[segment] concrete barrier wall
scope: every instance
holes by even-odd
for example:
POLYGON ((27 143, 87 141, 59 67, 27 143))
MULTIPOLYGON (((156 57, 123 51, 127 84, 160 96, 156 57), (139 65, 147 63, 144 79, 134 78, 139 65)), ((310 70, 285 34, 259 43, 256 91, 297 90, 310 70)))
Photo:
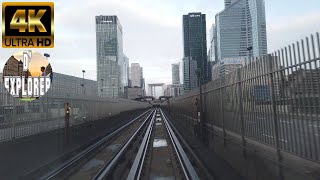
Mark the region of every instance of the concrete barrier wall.
POLYGON ((17 98, 13 98, 10 94, 3 90, 0 94, 0 141, 8 141, 13 139, 31 135, 64 127, 65 125, 65 103, 69 103, 71 109, 70 120, 70 124, 71 126, 76 124, 85 123, 89 121, 94 121, 99 119, 106 118, 117 115, 123 112, 146 108, 150 107, 150 104, 126 99, 116 98, 118 99, 108 98, 103 98, 95 96, 67 95, 69 96, 54 96, 49 92, 39 99, 32 101, 21 101, 17 98))

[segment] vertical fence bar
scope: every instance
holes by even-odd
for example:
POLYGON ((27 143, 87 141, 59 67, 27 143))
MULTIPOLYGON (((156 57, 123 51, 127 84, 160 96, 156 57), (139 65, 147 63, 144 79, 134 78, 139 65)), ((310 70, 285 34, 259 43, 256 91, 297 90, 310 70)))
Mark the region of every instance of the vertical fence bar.
POLYGON ((210 92, 210 96, 211 106, 209 107, 212 107, 210 112, 211 116, 210 114, 211 122, 210 121, 211 125, 211 137, 213 141, 214 135, 214 130, 213 128, 215 115, 214 112, 214 106, 215 108, 214 101, 214 91, 212 91, 210 92))
POLYGON ((269 88, 268 84, 264 82, 264 78, 266 74, 266 66, 263 64, 266 62, 266 58, 267 57, 264 56, 260 57, 259 69, 259 84, 263 87, 262 96, 262 101, 260 104, 260 124, 261 130, 259 131, 260 135, 262 138, 264 143, 269 144, 269 138, 263 135, 263 132, 267 132, 268 130, 268 128, 266 118, 266 112, 265 110, 267 106, 268 99, 268 95, 267 93, 269 88))
MULTIPOLYGON (((317 84, 316 88, 317 90, 317 99, 318 101, 316 103, 316 123, 315 123, 317 127, 317 134, 314 135, 320 137, 320 104, 320 82, 319 78, 320 78, 319 68, 317 68, 320 66, 319 62, 320 60, 315 60, 314 63, 315 68, 316 72, 316 76, 317 84), (318 65, 319 63, 319 66, 318 65)), ((316 33, 316 37, 318 53, 317 53, 316 52, 315 44, 314 39, 313 35, 312 37, 312 43, 313 47, 314 59, 319 58, 320 56, 320 44, 319 33, 316 33), (315 54, 318 54, 318 57, 317 55, 315 54)), ((320 150, 320 138, 319 139, 317 142, 318 143, 317 146, 320 150)), ((320 160, 319 155, 320 157, 320 153, 319 150, 315 152, 318 152, 318 161, 320 160)))
POLYGON ((283 176, 281 162, 282 160, 280 147, 279 136, 278 118, 277 108, 275 102, 276 101, 275 98, 274 79, 274 75, 272 71, 272 68, 274 63, 272 58, 269 54, 268 56, 269 66, 269 72, 271 88, 272 98, 273 114, 274 126, 275 130, 274 128, 276 143, 276 150, 278 163, 279 175, 280 179, 283 179, 283 176))
POLYGON ((256 140, 261 142, 260 138, 258 134, 258 117, 257 119, 259 112, 258 114, 257 102, 256 104, 257 98, 257 94, 256 90, 257 86, 256 82, 257 80, 257 66, 258 68, 257 62, 258 64, 257 59, 253 58, 253 72, 251 80, 252 81, 253 99, 252 104, 253 102, 253 117, 252 122, 253 134, 253 138, 256 140))
POLYGON ((242 82, 241 73, 241 69, 237 69, 238 79, 238 89, 239 103, 240 117, 241 125, 241 129, 242 145, 242 149, 243 155, 246 159, 246 150, 245 146, 246 148, 245 131, 244 123, 243 110, 243 106, 242 101, 243 103, 242 96, 242 82))
MULTIPOLYGON (((299 148, 299 144, 297 140, 298 138, 297 133, 299 134, 297 123, 298 119, 294 119, 298 117, 299 114, 296 108, 297 106, 296 100, 297 100, 295 88, 291 89, 290 79, 292 81, 293 85, 293 87, 298 87, 294 85, 297 81, 294 80, 295 73, 297 70, 297 68, 296 67, 292 67, 291 70, 291 75, 292 79, 288 78, 289 83, 288 84, 289 87, 291 92, 290 95, 291 107, 292 105, 291 109, 292 115, 293 113, 292 122, 293 128, 289 128, 291 129, 291 136, 293 135, 294 142, 292 152, 299 154, 300 150, 299 148)), ((295 48, 294 43, 291 49, 291 47, 289 44, 289 59, 290 57, 291 66, 296 65, 296 62, 293 61, 292 54, 292 50, 295 55, 295 48)))
POLYGON ((263 57, 258 57, 260 58, 256 58, 257 63, 256 74, 256 85, 258 88, 260 92, 259 93, 260 97, 258 98, 256 103, 257 111, 257 118, 256 116, 257 122, 258 133, 260 140, 260 142, 265 143, 266 143, 267 140, 265 136, 263 136, 263 132, 265 127, 263 126, 264 118, 263 110, 263 105, 265 98, 264 88, 264 84, 262 83, 263 71, 262 62, 263 64, 263 57))
MULTIPOLYGON (((270 115, 271 113, 269 111, 270 105, 269 105, 271 100, 269 99, 271 98, 270 87, 269 83, 267 82, 268 74, 267 66, 268 64, 268 56, 264 56, 263 59, 263 61, 261 65, 263 68, 262 84, 268 85, 267 88, 267 92, 265 93, 265 97, 266 103, 265 101, 263 111, 264 115, 264 119, 263 117, 264 123, 264 130, 262 135, 267 139, 266 142, 268 144, 273 145, 273 143, 272 138, 270 138, 267 136, 266 135, 272 136, 272 127, 270 123, 271 119, 270 120, 270 115)), ((271 55, 272 59, 275 56, 271 55)))
MULTIPOLYGON (((302 132, 302 137, 303 141, 302 142, 303 146, 303 150, 302 157, 307 157, 307 140, 305 134, 304 123, 303 123, 305 118, 306 108, 305 98, 303 82, 302 82, 301 83, 299 87, 298 86, 299 90, 300 98, 299 96, 301 111, 301 120, 299 121, 301 126, 300 125, 302 132)), ((298 77, 296 77, 301 79, 301 81, 302 81, 302 77, 303 76, 299 77, 299 73, 303 74, 304 68, 302 65, 301 50, 299 40, 297 43, 298 59, 300 70, 300 71, 297 75, 298 77)), ((302 40, 301 40, 302 42, 304 41, 302 40)))
MULTIPOLYGON (((302 89, 306 92, 302 93, 305 94, 305 99, 307 107, 306 108, 306 121, 307 122, 303 121, 304 126, 306 126, 302 128, 304 129, 304 128, 306 129, 306 133, 305 134, 307 138, 308 147, 308 151, 307 157, 310 159, 312 159, 312 151, 311 138, 309 132, 309 124, 311 121, 310 117, 311 118, 310 114, 311 110, 310 95, 308 88, 308 83, 306 78, 304 81, 303 79, 304 84, 304 88, 302 89), (310 118, 307 117, 309 116, 310 118)), ((305 69, 306 77, 308 72, 307 66, 306 59, 306 51, 305 47, 304 42, 305 41, 301 40, 302 54, 303 61, 305 69)))
MULTIPOLYGON (((294 89, 295 103, 295 111, 297 115, 296 117, 298 117, 297 124, 296 122, 297 127, 295 130, 296 133, 298 133, 297 142, 297 147, 298 151, 297 153, 301 156, 303 156, 303 147, 301 146, 303 142, 301 141, 302 135, 300 130, 301 128, 301 121, 299 117, 302 115, 301 112, 302 103, 301 100, 300 89, 298 79, 297 77, 293 82, 294 89)), ((292 44, 293 50, 293 60, 295 65, 298 65, 297 60, 297 49, 299 49, 299 47, 296 48, 295 43, 292 44)), ((299 75, 298 74, 300 71, 298 66, 295 66, 295 76, 294 74, 292 78, 296 78, 294 77, 299 75)), ((298 41, 297 44, 298 46, 298 41)))
MULTIPOLYGON (((249 107, 249 103, 248 100, 249 102, 248 91, 249 93, 248 88, 248 80, 247 82, 248 77, 248 73, 244 73, 244 77, 241 78, 243 83, 242 84, 244 87, 244 93, 243 91, 244 97, 245 106, 244 109, 245 116, 244 120, 245 132, 244 132, 246 137, 247 135, 248 137, 248 126, 249 110, 248 105, 249 107)), ((244 72, 248 72, 248 65, 246 65, 244 69, 244 72)))
POLYGON ((220 78, 220 98, 221 102, 220 103, 221 119, 222 123, 223 135, 223 143, 225 148, 226 144, 226 138, 225 140, 226 136, 225 126, 224 113, 224 106, 223 102, 224 100, 223 89, 222 82, 222 78, 220 78))
MULTIPOLYGON (((311 104, 310 116, 310 123, 308 124, 309 128, 311 125, 311 133, 310 137, 313 137, 309 140, 313 142, 311 144, 312 150, 311 148, 312 155, 313 156, 311 156, 313 160, 317 160, 318 158, 317 143, 315 135, 315 129, 314 122, 318 119, 314 119, 314 115, 316 114, 316 101, 315 96, 314 73, 315 75, 313 66, 312 68, 311 55, 310 50, 313 50, 310 48, 309 39, 310 38, 306 38, 306 42, 307 48, 308 57, 310 72, 310 78, 307 79, 307 81, 311 81, 309 85, 308 83, 308 88, 309 94, 312 94, 309 97, 309 101, 313 101, 309 103, 311 104), (311 92, 310 90, 311 87, 311 92)), ((316 69, 315 71, 317 71, 316 69)))
MULTIPOLYGON (((281 147, 282 148, 286 150, 287 150, 287 145, 284 140, 285 140, 285 137, 287 137, 287 132, 283 122, 285 122, 287 121, 286 108, 286 103, 288 95, 287 90, 288 89, 285 89, 284 98, 281 99, 280 108, 278 115, 278 124, 280 132, 279 136, 281 147)), ((281 49, 281 63, 283 67, 283 73, 286 78, 288 75, 288 73, 286 73, 287 67, 286 63, 285 62, 285 54, 284 49, 281 49)), ((284 81, 286 82, 285 78, 284 81)), ((286 86, 286 83, 285 84, 286 86)))
POLYGON ((61 126, 60 118, 61 112, 61 105, 59 101, 57 101, 58 113, 58 127, 60 130, 61 126))
POLYGON ((17 115, 16 117, 17 110, 15 98, 11 97, 10 97, 12 100, 12 121, 13 125, 12 138, 14 141, 16 138, 16 127, 17 129, 16 125, 17 121, 17 115))
MULTIPOLYGON (((291 125, 294 120, 292 116, 292 111, 288 108, 292 107, 292 93, 291 93, 287 83, 286 82, 287 95, 285 103, 286 121, 282 123, 284 124, 286 128, 286 132, 287 138, 286 136, 284 140, 283 138, 284 143, 286 143, 288 148, 288 152, 292 152, 294 142, 293 137, 294 139, 294 132, 292 131, 292 127, 291 125)), ((289 58, 290 55, 290 53, 288 57, 288 49, 289 48, 285 47, 285 57, 287 74, 288 78, 286 79, 290 79, 289 78, 292 73, 292 70, 291 63, 288 58, 289 58)), ((290 49, 290 46, 289 47, 290 49)))
POLYGON ((252 94, 252 79, 251 81, 252 76, 253 62, 251 60, 251 56, 250 59, 249 57, 250 61, 250 62, 248 70, 249 72, 247 78, 248 94, 249 102, 248 100, 249 104, 249 107, 248 105, 249 110, 248 111, 249 115, 247 123, 248 129, 248 136, 252 138, 253 136, 253 132, 252 123, 254 118, 253 115, 253 106, 252 97, 253 99, 252 94))
POLYGON ((268 144, 269 138, 267 138, 264 134, 264 132, 266 132, 268 128, 266 125, 266 115, 265 111, 266 103, 267 95, 266 97, 268 85, 264 82, 265 70, 266 67, 264 66, 265 60, 266 62, 265 56, 263 56, 258 59, 260 59, 259 64, 259 83, 261 87, 262 85, 261 101, 259 104, 260 119, 259 120, 260 126, 261 128, 259 132, 262 138, 263 142, 264 143, 268 144))

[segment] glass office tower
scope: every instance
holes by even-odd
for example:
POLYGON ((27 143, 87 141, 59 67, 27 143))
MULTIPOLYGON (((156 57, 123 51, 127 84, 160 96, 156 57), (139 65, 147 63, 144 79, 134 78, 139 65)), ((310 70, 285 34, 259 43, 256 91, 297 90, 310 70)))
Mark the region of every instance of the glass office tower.
POLYGON ((111 97, 116 98, 122 95, 124 91, 125 82, 123 80, 124 78, 120 77, 125 75, 125 73, 121 73, 125 64, 123 61, 123 47, 122 32, 122 28, 117 16, 96 16, 96 42, 97 64, 97 73, 98 91, 100 97, 111 97))
MULTIPOLYGON (((187 15, 183 15, 183 32, 184 54, 184 58, 192 59, 192 60, 196 61, 197 65, 197 67, 201 69, 201 72, 203 76, 203 83, 209 82, 208 81, 208 72, 207 53, 206 30, 206 15, 201 13, 190 13, 187 15)), ((185 87, 190 87, 184 90, 187 90, 185 91, 192 90, 194 86, 191 86, 189 81, 190 77, 185 77, 186 76, 188 76, 193 75, 194 71, 187 70, 188 72, 189 73, 182 73, 184 74, 184 79, 185 87)), ((189 65, 188 65, 184 67, 191 67, 193 66, 189 65)), ((188 60, 188 61, 184 62, 184 64, 187 62, 193 62, 188 60)), ((184 72, 186 69, 184 68, 184 72)))
POLYGON ((248 8, 248 13, 250 16, 252 31, 251 30, 252 36, 252 47, 253 47, 252 51, 253 57, 256 57, 267 54, 267 40, 266 25, 265 8, 265 4, 264 0, 248 0, 247 4, 248 8))
POLYGON ((225 2, 226 6, 224 10, 217 14, 215 18, 216 24, 217 47, 216 56, 218 60, 222 60, 223 58, 238 57, 248 56, 252 57, 257 57, 262 56, 267 54, 266 24, 265 13, 265 9, 264 0, 246 0, 230 1, 226 0, 225 2))

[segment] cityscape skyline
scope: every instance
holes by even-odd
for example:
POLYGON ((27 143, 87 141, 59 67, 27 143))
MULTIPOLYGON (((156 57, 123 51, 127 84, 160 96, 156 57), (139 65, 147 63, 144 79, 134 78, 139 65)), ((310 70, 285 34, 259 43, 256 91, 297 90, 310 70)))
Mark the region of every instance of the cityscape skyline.
MULTIPOLYGON (((166 12, 171 10, 179 4, 173 3, 163 2, 161 6, 157 7, 157 2, 154 6, 142 1, 131 8, 132 2, 127 5, 113 1, 107 1, 112 7, 119 6, 116 10, 100 8, 93 3, 97 3, 100 7, 104 2, 100 1, 88 2, 90 12, 83 14, 87 17, 82 18, 76 17, 83 20, 79 22, 74 21, 67 27, 62 27, 63 24, 69 23, 73 20, 76 10, 71 10, 69 17, 63 15, 64 10, 71 6, 74 1, 63 4, 59 2, 55 3, 55 9, 60 12, 56 19, 56 48, 51 50, 46 50, 42 49, 41 52, 47 52, 51 54, 54 68, 56 72, 82 77, 81 69, 86 69, 85 78, 95 79, 95 50, 94 43, 87 43, 95 36, 94 29, 86 23, 88 19, 93 22, 93 17, 100 14, 117 14, 121 20, 124 29, 124 45, 125 51, 130 59, 130 63, 138 62, 145 68, 144 73, 148 78, 146 84, 156 82, 162 82, 169 84, 171 80, 171 64, 181 62, 182 53, 181 32, 181 15, 190 12, 199 11, 207 15, 207 32, 213 21, 213 17, 224 7, 224 0, 218 0, 216 1, 204 1, 194 8, 192 1, 186 1, 186 5, 176 12, 169 13, 163 17, 156 13, 162 11, 163 6, 169 6, 166 12), (156 33, 162 36, 152 40, 160 45, 150 46, 146 39, 155 34, 149 33, 149 31, 158 29, 156 33), (143 51, 150 51, 143 54, 133 46, 138 42, 133 40, 139 37, 142 41, 142 45, 141 49, 145 49, 145 44, 151 48, 143 51), (129 22, 130 19, 128 14, 121 13, 125 9, 129 9, 132 14, 137 13, 137 21, 129 22), (147 18, 136 10, 143 10, 148 8, 155 9, 155 13, 151 13, 147 18), (144 31, 145 37, 139 36, 138 27, 141 23, 150 27, 144 31), (75 29, 81 32, 69 36, 68 32, 74 32, 75 29), (65 50, 75 52, 66 55, 65 50), (155 49, 159 49, 159 46, 164 48, 156 52, 155 49), (174 32, 169 37, 165 36, 171 32, 174 32), (165 21, 172 17, 174 17, 172 21, 165 21), (84 24, 87 28, 80 29, 84 24), (63 36, 64 31, 69 37, 63 36), (81 53, 85 48, 86 54, 81 53), (178 36, 172 39, 172 35, 178 36), (151 53, 156 54, 151 57, 151 53), (68 68, 73 65, 72 69, 68 68), (94 46, 93 50, 90 46, 94 46), (81 47, 82 44, 86 44, 81 47), (157 57, 161 53, 163 54, 157 57)), ((306 34, 310 34, 320 29, 319 25, 314 25, 312 22, 320 17, 319 13, 315 11, 315 7, 319 7, 319 2, 315 1, 311 1, 307 4, 297 1, 294 2, 290 1, 293 5, 289 10, 285 8, 285 2, 280 2, 274 7, 275 0, 266 2, 266 9, 268 40, 268 48, 270 52, 304 36, 306 34), (285 22, 286 26, 281 24, 285 22)), ((18 50, 1 50, 0 57, 2 67, 11 52, 15 52, 18 50)), ((81 11, 82 5, 79 8, 81 11)))

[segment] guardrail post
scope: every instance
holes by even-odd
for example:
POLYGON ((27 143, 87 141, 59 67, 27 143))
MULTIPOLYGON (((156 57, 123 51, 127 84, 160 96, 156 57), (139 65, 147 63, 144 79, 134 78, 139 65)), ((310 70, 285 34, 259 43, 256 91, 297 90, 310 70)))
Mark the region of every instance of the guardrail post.
POLYGON ((281 152, 279 138, 279 131, 278 122, 277 109, 275 101, 276 101, 275 96, 274 77, 273 71, 274 61, 275 59, 270 55, 271 54, 267 55, 267 60, 269 63, 269 68, 268 66, 269 74, 269 81, 271 86, 272 104, 272 112, 273 116, 274 128, 276 144, 276 149, 278 165, 278 170, 279 178, 282 179, 283 179, 283 175, 281 161, 282 160, 281 156, 281 152))
POLYGON ((237 69, 238 81, 238 88, 239 104, 240 113, 241 129, 242 145, 242 149, 244 158, 246 158, 246 145, 245 132, 245 128, 243 114, 242 91, 242 84, 241 69, 237 69))

